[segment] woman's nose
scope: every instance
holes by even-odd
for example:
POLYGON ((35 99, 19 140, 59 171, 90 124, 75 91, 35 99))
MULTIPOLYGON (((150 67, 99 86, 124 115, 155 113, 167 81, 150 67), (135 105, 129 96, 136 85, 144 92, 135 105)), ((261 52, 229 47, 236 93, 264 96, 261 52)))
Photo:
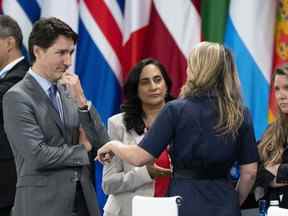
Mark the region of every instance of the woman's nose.
POLYGON ((156 83, 152 80, 150 83, 150 88, 152 89, 156 89, 158 87, 157 83, 156 83))

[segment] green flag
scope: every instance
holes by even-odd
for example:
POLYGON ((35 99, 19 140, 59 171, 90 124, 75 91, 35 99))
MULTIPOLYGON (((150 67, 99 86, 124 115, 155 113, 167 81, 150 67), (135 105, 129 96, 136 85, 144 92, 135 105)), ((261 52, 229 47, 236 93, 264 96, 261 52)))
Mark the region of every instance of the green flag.
POLYGON ((225 30, 226 20, 228 13, 229 6, 230 0, 202 0, 201 3, 201 10, 202 28, 203 38, 205 41, 209 41, 223 43, 224 39, 224 34, 225 30))

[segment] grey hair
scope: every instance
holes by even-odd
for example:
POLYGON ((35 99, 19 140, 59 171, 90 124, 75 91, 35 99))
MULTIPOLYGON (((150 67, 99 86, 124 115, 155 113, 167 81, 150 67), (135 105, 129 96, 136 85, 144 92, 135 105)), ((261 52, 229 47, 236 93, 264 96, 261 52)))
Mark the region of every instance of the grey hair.
POLYGON ((20 28, 17 22, 11 17, 7 15, 0 15, 0 38, 6 38, 11 36, 12 37, 15 39, 16 45, 19 49, 20 48, 22 44, 23 36, 20 28))

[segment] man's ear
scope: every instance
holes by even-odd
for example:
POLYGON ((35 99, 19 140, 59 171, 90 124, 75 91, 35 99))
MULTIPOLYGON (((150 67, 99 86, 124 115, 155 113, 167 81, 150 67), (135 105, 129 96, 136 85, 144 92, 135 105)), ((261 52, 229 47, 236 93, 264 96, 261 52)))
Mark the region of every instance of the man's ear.
POLYGON ((35 56, 36 59, 42 58, 41 57, 43 54, 45 50, 42 48, 36 45, 34 45, 33 48, 33 52, 35 56))
POLYGON ((16 45, 16 41, 14 37, 10 36, 9 35, 6 39, 5 37, 6 44, 8 51, 9 52, 14 49, 15 49, 16 45))

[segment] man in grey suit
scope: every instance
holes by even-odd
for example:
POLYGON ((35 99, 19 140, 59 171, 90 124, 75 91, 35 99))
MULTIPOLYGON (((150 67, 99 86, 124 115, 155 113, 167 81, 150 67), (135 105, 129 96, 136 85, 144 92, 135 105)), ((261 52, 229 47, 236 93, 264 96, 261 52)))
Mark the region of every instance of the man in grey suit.
POLYGON ((4 119, 4 125, 15 159, 17 171, 17 184, 15 202, 13 212, 13 216, 100 216, 89 168, 89 156, 93 159, 99 146, 108 141, 108 137, 96 111, 87 101, 83 93, 78 77, 66 71, 71 63, 71 58, 77 38, 76 34, 67 24, 56 18, 49 18, 36 21, 29 38, 29 50, 32 66, 25 77, 5 94, 3 103, 4 119), (86 134, 84 130, 91 132, 86 134))

